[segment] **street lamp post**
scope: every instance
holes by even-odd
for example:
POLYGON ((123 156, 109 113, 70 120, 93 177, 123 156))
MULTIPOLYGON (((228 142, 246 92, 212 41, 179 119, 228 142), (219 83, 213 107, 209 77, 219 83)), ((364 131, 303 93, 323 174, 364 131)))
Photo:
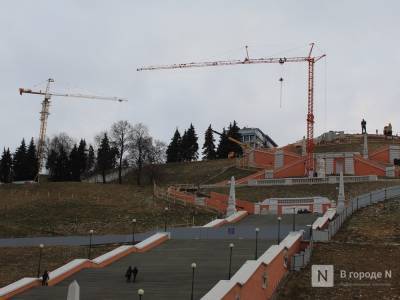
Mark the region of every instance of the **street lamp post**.
POLYGON ((279 246, 280 242, 280 226, 282 217, 281 219, 280 215, 277 219, 278 221, 278 229, 277 233, 278 231, 277 239, 277 243, 279 246))
POLYGON ((296 229, 295 222, 296 211, 296 209, 294 206, 293 211, 293 231, 297 230, 296 229))
POLYGON ((136 223, 136 219, 132 219, 132 243, 134 246, 135 242, 135 231, 136 223))
POLYGON ((94 230, 93 232, 92 228, 89 232, 89 244, 88 259, 92 258, 91 257, 91 253, 92 243, 92 238, 94 230))
POLYGON ((231 277, 231 273, 232 259, 232 255, 234 244, 232 243, 229 244, 230 250, 229 262, 229 266, 228 279, 232 278, 231 277))
POLYGON ((138 290, 139 300, 142 300, 142 296, 144 295, 144 290, 142 289, 140 289, 138 290))
POLYGON ((42 251, 44 247, 44 244, 40 244, 39 247, 39 260, 38 264, 37 277, 38 277, 40 276, 41 268, 41 267, 42 251))
POLYGON ((192 279, 191 294, 191 300, 195 299, 194 298, 194 284, 195 268, 197 267, 196 263, 193 262, 191 265, 192 269, 192 279))
POLYGON ((255 241, 255 260, 259 259, 258 258, 258 240, 259 228, 255 228, 255 232, 256 236, 255 241))
POLYGON ((165 207, 164 210, 165 213, 164 220, 165 218, 164 222, 165 220, 164 225, 164 232, 168 231, 167 230, 167 219, 168 209, 169 211, 168 207, 165 207))

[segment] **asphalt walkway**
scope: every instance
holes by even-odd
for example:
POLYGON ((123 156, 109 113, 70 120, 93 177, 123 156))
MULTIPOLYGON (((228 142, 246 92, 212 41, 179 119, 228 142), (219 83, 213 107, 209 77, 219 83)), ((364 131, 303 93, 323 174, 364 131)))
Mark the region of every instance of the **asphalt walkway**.
MULTIPOLYGON (((259 235, 259 239, 276 239, 278 226, 277 217, 274 215, 250 215, 237 223, 231 224, 227 224, 219 228, 190 227, 172 228, 168 228, 172 239, 237 239, 254 238, 254 231, 257 226, 260 230, 259 235)), ((89 241, 89 236, 58 236, 56 237, 40 237, 18 238, 12 238, 0 239, 0 247, 36 246, 42 243, 48 246, 71 246, 88 245, 89 241)), ((93 235, 92 244, 110 244, 119 243, 117 244, 129 243, 132 241, 132 235, 93 235)), ((312 224, 319 215, 309 214, 297 214, 295 217, 296 230, 302 229, 308 232, 307 224, 312 224)), ((285 236, 288 232, 292 231, 293 215, 283 215, 281 222, 281 235, 285 236)), ((135 240, 141 241, 155 233, 157 231, 150 231, 148 232, 135 234, 135 240)))
MULTIPOLYGON (((255 240, 220 240, 211 242, 203 240, 170 240, 160 246, 146 253, 134 253, 118 261, 103 269, 86 269, 52 287, 41 287, 32 289, 12 299, 28 299, 32 300, 55 299, 66 299, 68 285, 75 279, 80 286, 81 298, 86 300, 95 299, 103 300, 114 299, 138 299, 137 292, 139 288, 144 289, 145 293, 143 299, 150 300, 169 300, 190 299, 192 271, 191 266, 192 262, 196 262, 195 278, 194 299, 199 299, 205 294, 220 280, 228 278, 229 254, 229 243, 234 242, 232 261, 232 276, 246 260, 254 259, 255 251, 255 240), (136 283, 126 283, 124 277, 128 265, 137 266, 139 270, 138 278, 136 283)), ((259 254, 263 253, 272 243, 266 241, 259 241, 259 254)))

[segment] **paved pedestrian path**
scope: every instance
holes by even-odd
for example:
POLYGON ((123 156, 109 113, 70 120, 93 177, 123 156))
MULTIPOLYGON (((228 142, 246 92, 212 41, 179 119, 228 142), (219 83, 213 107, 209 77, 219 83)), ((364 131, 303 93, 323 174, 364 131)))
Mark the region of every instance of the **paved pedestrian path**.
MULTIPOLYGON (((68 285, 75 279, 80 284, 81 298, 86 300, 93 299, 103 300, 108 299, 138 299, 137 290, 141 287, 145 292, 143 299, 150 300, 169 300, 190 299, 192 271, 191 267, 192 261, 198 265, 195 271, 194 299, 199 299, 205 294, 220 280, 228 278, 229 254, 229 243, 234 242, 232 261, 232 274, 234 274, 246 260, 254 259, 255 251, 255 240, 217 240, 212 242, 205 240, 170 240, 158 247, 146 253, 134 253, 118 261, 103 269, 89 269, 82 271, 52 287, 41 287, 32 289, 14 299, 42 300, 47 299, 66 299, 68 285), (138 266, 139 272, 136 283, 126 283, 124 276, 125 272, 129 265, 138 266)), ((272 243, 268 241, 260 241, 257 246, 261 255, 272 243)))
MULTIPOLYGON (((231 224, 227 224, 219 228, 190 227, 168 228, 172 239, 233 239, 254 238, 254 230, 257 226, 260 230, 259 239, 276 239, 278 224, 276 215, 250 215, 237 223, 231 224), (229 231, 228 228, 235 228, 229 231)), ((42 243, 48 246, 76 246, 89 244, 89 236, 59 236, 57 237, 42 237, 14 238, 0 239, 0 247, 36 246, 42 243)), ((132 234, 125 235, 93 235, 92 244, 110 244, 119 243, 117 244, 129 243, 132 241, 132 234)), ((318 216, 313 214, 299 214, 295 216, 296 231, 302 229, 308 231, 307 225, 313 223, 318 216)), ((283 215, 281 222, 281 235, 285 236, 288 232, 292 231, 293 215, 283 215)), ((147 231, 149 232, 135 234, 135 240, 141 241, 158 231, 147 231)))

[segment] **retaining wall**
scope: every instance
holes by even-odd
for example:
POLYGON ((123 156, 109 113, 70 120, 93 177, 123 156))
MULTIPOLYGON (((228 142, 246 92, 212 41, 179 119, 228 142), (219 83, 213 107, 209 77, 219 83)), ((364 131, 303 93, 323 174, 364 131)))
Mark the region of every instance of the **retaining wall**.
POLYGON ((263 254, 256 260, 249 260, 238 270, 230 280, 220 280, 206 295, 201 298, 203 300, 213 300, 220 299, 227 300, 250 299, 270 299, 276 290, 280 282, 290 270, 290 265, 291 257, 300 251, 302 246, 301 244, 303 232, 292 232, 278 245, 273 245, 263 254))

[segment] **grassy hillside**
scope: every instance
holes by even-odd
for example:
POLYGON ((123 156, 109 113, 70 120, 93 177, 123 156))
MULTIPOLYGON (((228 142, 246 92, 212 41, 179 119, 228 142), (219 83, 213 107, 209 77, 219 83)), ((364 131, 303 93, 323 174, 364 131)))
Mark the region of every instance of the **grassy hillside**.
POLYGON ((318 243, 315 247, 309 265, 299 272, 290 273, 285 283, 278 293, 277 299, 375 299, 398 299, 400 294, 400 264, 396 263, 400 255, 400 249, 399 245, 400 237, 398 222, 400 215, 400 202, 398 198, 364 208, 354 214, 339 231, 332 241, 325 243, 318 243), (311 288, 311 268, 313 264, 334 265, 335 272, 334 287, 330 288, 311 288), (371 280, 366 278, 361 280, 358 278, 342 279, 339 274, 340 270, 359 272, 380 272, 384 274, 386 269, 392 271, 392 278, 384 278, 371 280))
MULTIPOLYGON (((87 234, 91 228, 98 234, 115 233, 129 233, 131 229, 131 218, 137 218, 137 231, 141 231, 164 226, 164 208, 167 204, 165 202, 153 199, 151 186, 141 187, 130 185, 75 183, 47 183, 21 186, 11 185, 0 185, 0 237, 32 236, 37 235, 58 235, 87 234)), ((168 220, 171 225, 185 225, 192 222, 193 209, 189 209, 176 205, 170 205, 168 220)), ((214 214, 198 211, 195 220, 196 224, 202 224, 211 220, 214 214)))
MULTIPOLYGON (((337 189, 338 185, 332 184, 317 184, 315 185, 300 185, 286 186, 242 187, 238 187, 236 190, 236 197, 245 200, 256 202, 273 197, 297 197, 320 196, 328 197, 330 199, 336 199, 338 193, 337 189)), ((367 192, 376 190, 385 187, 396 185, 400 185, 400 180, 392 180, 388 181, 383 181, 364 183, 351 183, 345 184, 345 190, 346 198, 353 197, 367 192)), ((229 194, 229 187, 224 187, 222 188, 217 188, 211 190, 222 193, 229 194)))
MULTIPOLYGON (((37 274, 39 251, 38 247, 5 247, 0 249, 0 288, 24 277, 36 277, 37 274)), ((41 276, 45 270, 51 271, 63 265, 76 258, 87 258, 88 252, 88 247, 80 246, 75 246, 69 247, 59 246, 47 247, 45 246, 42 251, 41 276)), ((95 258, 117 247, 117 245, 96 246, 91 249, 91 257, 95 258)))
MULTIPOLYGON (((228 179, 232 176, 239 178, 249 175, 257 171, 255 169, 247 170, 240 169, 235 167, 235 160, 231 159, 222 159, 224 160, 201 161, 190 162, 172 163, 159 165, 150 169, 148 168, 143 171, 143 179, 145 184, 151 184, 151 177, 152 173, 155 174, 157 185, 187 184, 195 184, 214 183, 228 179)), ((137 176, 136 172, 133 171, 124 178, 124 183, 135 184, 137 176)))

